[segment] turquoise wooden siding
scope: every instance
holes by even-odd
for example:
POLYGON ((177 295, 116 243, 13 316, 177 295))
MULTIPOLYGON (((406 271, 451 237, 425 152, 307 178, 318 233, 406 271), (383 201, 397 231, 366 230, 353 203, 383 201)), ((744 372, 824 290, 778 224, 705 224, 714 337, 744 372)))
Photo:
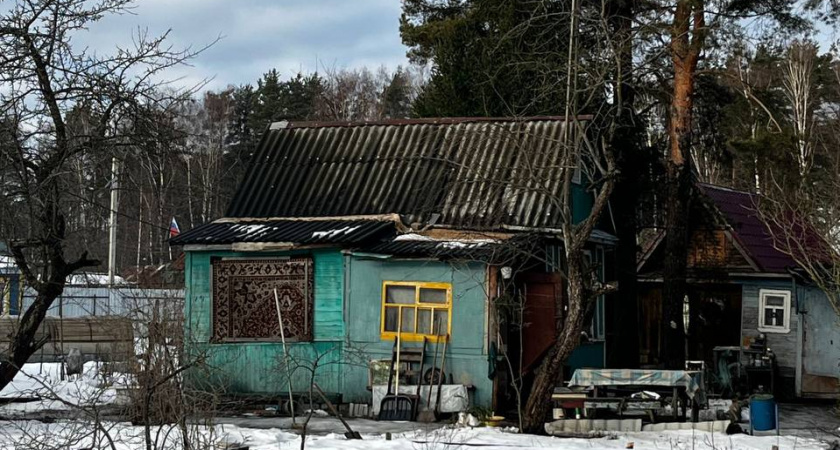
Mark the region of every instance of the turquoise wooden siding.
MULTIPOLYGON (((475 386, 474 404, 490 407, 492 398, 492 381, 488 377, 488 365, 485 344, 486 303, 487 299, 485 284, 486 265, 477 263, 449 263, 434 261, 371 259, 348 257, 348 300, 347 325, 349 345, 344 354, 354 353, 362 364, 346 364, 344 397, 350 401, 370 401, 370 394, 366 389, 368 381, 367 360, 376 359, 390 359, 393 341, 380 339, 382 282, 387 281, 407 281, 444 282, 452 284, 452 322, 451 339, 447 353, 446 372, 453 374, 454 382, 475 386)), ((434 351, 434 344, 429 344, 427 350, 430 356, 426 366, 431 365, 431 357, 434 351)), ((420 343, 406 343, 405 346, 416 346, 420 343)))
POLYGON ((344 283, 342 254, 337 250, 319 250, 310 252, 244 252, 212 251, 188 252, 186 256, 186 300, 185 310, 187 339, 195 352, 207 351, 209 372, 200 375, 224 387, 230 392, 276 393, 287 389, 281 342, 244 342, 217 344, 210 344, 212 308, 210 285, 211 275, 210 258, 215 257, 235 257, 262 258, 311 254, 314 261, 315 288, 314 297, 314 343, 288 343, 292 361, 290 365, 297 368, 293 374, 294 389, 302 391, 307 389, 310 373, 303 368, 311 367, 317 359, 319 366, 315 379, 326 392, 342 392, 342 361, 341 356, 345 331, 343 317, 343 299, 344 283))
MULTIPOLYGON (((381 290, 383 281, 422 281, 451 283, 453 287, 452 336, 447 353, 447 371, 455 376, 453 382, 476 386, 474 404, 490 406, 492 396, 492 381, 488 377, 485 328, 486 318, 485 265, 477 263, 447 263, 431 261, 404 261, 369 259, 344 256, 336 250, 314 252, 315 276, 315 343, 289 343, 293 366, 302 366, 293 373, 293 383, 295 391, 304 391, 308 385, 312 361, 320 359, 315 379, 324 390, 343 394, 344 401, 369 402, 368 379, 368 364, 371 359, 389 359, 393 341, 380 339, 381 290)), ((194 351, 207 351, 210 370, 199 375, 200 379, 209 381, 229 392, 283 394, 287 389, 281 344, 272 342, 211 344, 210 257, 264 257, 293 255, 286 253, 188 252, 186 260, 187 293, 186 326, 194 351)), ((430 359, 435 345, 429 345, 430 359)))
POLYGON ((566 363, 570 374, 573 374, 575 370, 583 368, 604 368, 604 341, 594 341, 587 343, 582 343, 575 349, 569 357, 566 363))
POLYGON ((573 183, 571 193, 572 214, 574 223, 578 223, 585 219, 589 214, 594 204, 594 198, 591 192, 587 192, 584 186, 573 183))

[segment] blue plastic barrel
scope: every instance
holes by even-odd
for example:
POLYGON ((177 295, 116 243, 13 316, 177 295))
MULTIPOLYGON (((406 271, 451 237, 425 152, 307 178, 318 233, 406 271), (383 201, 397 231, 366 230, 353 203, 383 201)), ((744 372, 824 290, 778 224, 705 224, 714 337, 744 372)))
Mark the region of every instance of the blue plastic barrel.
POLYGON ((768 394, 760 394, 750 397, 750 414, 751 428, 758 431, 764 431, 771 430, 776 428, 776 404, 773 396, 768 394))

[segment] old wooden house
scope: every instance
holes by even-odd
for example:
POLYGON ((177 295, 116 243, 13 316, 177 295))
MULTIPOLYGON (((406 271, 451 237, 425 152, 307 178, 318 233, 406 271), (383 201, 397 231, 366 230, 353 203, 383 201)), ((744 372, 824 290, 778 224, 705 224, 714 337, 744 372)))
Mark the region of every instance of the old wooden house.
MULTIPOLYGON (((775 247, 772 237, 756 212, 759 198, 754 194, 698 183, 691 212, 688 257, 688 292, 683 311, 687 329, 687 355, 690 360, 703 361, 709 367, 715 366, 722 351, 737 354, 741 360, 734 367, 743 372, 732 376, 753 377, 749 382, 784 397, 837 397, 840 370, 840 320, 825 295, 805 278, 797 275, 797 266, 792 258, 775 247), (762 362, 760 353, 756 353, 756 342, 762 343, 774 357, 775 361, 762 362)), ((662 311, 662 269, 665 233, 661 231, 644 251, 638 267, 640 284, 641 360, 642 365, 659 365, 663 334, 662 311)))
MULTIPOLYGON (((446 383, 463 387, 475 405, 489 407, 503 401, 503 371, 496 361, 507 345, 499 339, 510 331, 498 322, 493 300, 509 291, 521 293, 532 308, 523 336, 524 372, 533 368, 551 341, 555 312, 563 293, 559 265, 562 173, 560 139, 567 122, 556 116, 523 120, 495 119, 400 120, 371 123, 324 123, 284 122, 272 124, 263 137, 225 217, 187 231, 170 242, 185 247, 186 335, 191 348, 207 354, 214 382, 229 392, 285 395, 287 370, 292 367, 293 390, 306 391, 314 367, 314 378, 325 391, 341 395, 344 402, 371 403, 373 385, 377 384, 373 363, 391 359, 395 336, 400 333, 404 346, 426 346, 428 368, 447 334, 446 383), (285 362, 278 316, 281 320, 291 360, 285 362)), ((603 304, 599 302, 589 342, 578 349, 573 362, 603 366, 603 304)), ((600 275, 615 238, 597 230, 590 243, 593 266, 600 275)), ((570 198, 576 220, 588 214, 593 198, 576 172, 570 198)))

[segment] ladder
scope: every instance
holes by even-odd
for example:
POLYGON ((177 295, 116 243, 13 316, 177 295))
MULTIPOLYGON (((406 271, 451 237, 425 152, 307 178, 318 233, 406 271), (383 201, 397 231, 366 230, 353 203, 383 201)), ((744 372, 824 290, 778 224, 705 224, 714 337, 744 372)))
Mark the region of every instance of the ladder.
MULTIPOLYGON (((423 380, 423 372, 425 365, 425 355, 427 344, 427 338, 424 337, 419 347, 402 347, 398 349, 398 345, 399 340, 395 338, 392 354, 388 382, 389 389, 393 384, 395 373, 397 377, 403 376, 407 383, 416 383, 416 393, 408 395, 412 400, 413 407, 412 416, 412 421, 416 416, 419 405, 420 392, 423 380), (397 362, 397 356, 399 353, 399 362, 397 362), (403 365, 407 366, 403 371, 403 365)), ((394 393, 399 395, 399 391, 394 393)))

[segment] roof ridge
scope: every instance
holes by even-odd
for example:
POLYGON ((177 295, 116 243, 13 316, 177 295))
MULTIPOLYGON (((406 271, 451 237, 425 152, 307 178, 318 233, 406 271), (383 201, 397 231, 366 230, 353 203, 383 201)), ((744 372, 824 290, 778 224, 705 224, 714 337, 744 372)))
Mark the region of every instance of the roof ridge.
MULTIPOLYGON (((396 126, 419 125, 451 125, 464 123, 491 122, 505 123, 518 122, 551 121, 566 121, 568 116, 554 115, 544 115, 546 116, 504 117, 444 117, 397 119, 384 119, 364 121, 295 121, 285 120, 274 122, 269 125, 270 130, 302 128, 354 127, 369 126, 396 126)), ((577 115, 575 120, 592 120, 592 115, 577 115)))
POLYGON ((751 192, 743 190, 715 184, 703 182, 697 182, 698 186, 724 191, 742 194, 747 195, 760 195, 759 193, 751 192))
POLYGON ((298 217, 243 217, 229 216, 218 218, 209 223, 236 223, 253 222, 251 223, 282 221, 303 222, 332 221, 378 221, 387 222, 392 221, 401 225, 402 221, 398 214, 394 213, 392 214, 356 215, 338 216, 320 216, 298 217))

